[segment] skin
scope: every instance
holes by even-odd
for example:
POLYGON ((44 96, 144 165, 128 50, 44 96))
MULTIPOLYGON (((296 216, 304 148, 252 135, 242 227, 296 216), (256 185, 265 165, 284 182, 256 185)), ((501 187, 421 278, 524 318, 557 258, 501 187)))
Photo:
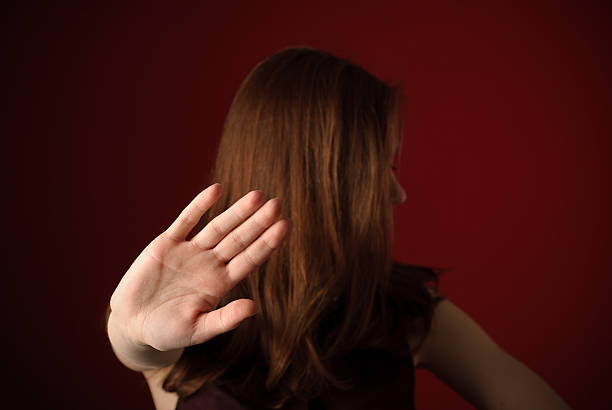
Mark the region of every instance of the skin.
MULTIPOLYGON (((176 352, 166 357, 168 362, 167 366, 160 365, 155 357, 156 352, 152 352, 144 359, 150 361, 147 363, 139 362, 125 356, 122 361, 126 366, 138 371, 142 371, 148 383, 157 409, 175 409, 178 397, 175 393, 170 393, 165 391, 161 388, 161 384, 170 370, 174 361, 178 360, 182 352, 182 348, 171 352, 176 352)), ((272 223, 274 212, 268 211, 269 213, 267 217, 262 216, 258 217, 265 222, 257 223, 251 221, 254 217, 240 219, 243 224, 235 228, 236 231, 242 226, 238 234, 227 231, 225 238, 217 243, 215 247, 211 247, 214 241, 210 241, 204 240, 201 244, 205 247, 210 247, 219 253, 217 260, 228 261, 231 256, 238 257, 237 250, 245 248, 239 244, 253 238, 261 229, 255 230, 257 226, 261 224, 272 223), (239 241, 232 238, 241 237, 245 239, 239 241)), ((231 319, 226 319, 230 324, 224 326, 219 324, 221 320, 221 314, 216 315, 214 310, 208 312, 209 319, 199 319, 204 330, 201 332, 207 336, 197 339, 204 341, 223 331, 227 331, 234 328, 244 319, 254 313, 254 306, 250 306, 249 300, 242 300, 243 302, 235 301, 226 306, 229 306, 235 303, 241 303, 232 314, 231 319), (216 329, 213 331, 208 330, 209 325, 216 329)), ((158 335, 149 339, 159 347, 168 348, 177 345, 182 345, 186 343, 190 336, 190 332, 184 332, 185 327, 179 327, 179 333, 185 335, 180 341, 173 338, 170 334, 166 332, 167 327, 161 326, 157 329, 158 335), (180 332, 183 328, 183 333, 180 332)), ((163 318, 171 317, 175 317, 176 311, 169 309, 163 314, 157 313, 155 318, 151 317, 147 323, 142 319, 139 320, 137 325, 133 325, 138 329, 133 332, 137 335, 142 335, 146 332, 143 331, 150 322, 154 328, 148 333, 152 334, 156 331, 153 320, 163 320, 159 323, 169 323, 163 318)), ((396 178, 395 174, 391 172, 393 194, 392 195, 394 204, 399 204, 405 201, 407 195, 396 178)), ((272 239, 275 248, 277 248, 287 235, 287 232, 280 227, 277 231, 273 231, 269 234, 272 239)), ((262 252, 252 257, 260 263, 268 257, 273 249, 268 249, 262 247, 257 249, 262 252)), ((242 263, 245 263, 244 270, 253 269, 255 265, 247 265, 250 258, 244 258, 242 263)), ((192 325, 199 322, 191 317, 187 322, 187 328, 191 329, 192 325)), ((223 287, 216 293, 221 296, 231 288, 223 287)), ((219 263, 213 258, 209 260, 198 263, 219 263)), ((166 299, 162 299, 155 304, 163 303, 170 304, 166 299)), ((181 234, 183 238, 190 229, 184 229, 181 234)), ((202 307, 206 309, 213 305, 211 301, 210 303, 202 307)), ((249 193, 239 201, 236 204, 253 194, 249 193)), ((189 205, 184 212, 191 213, 189 205)), ((242 279, 246 274, 240 274, 237 278, 242 279)), ((192 216, 197 222, 199 215, 192 216)), ((183 225, 182 221, 172 225, 183 225)), ((139 290, 134 290, 130 293, 135 294, 139 290)), ((235 285, 236 281, 232 281, 231 286, 235 285)), ((203 229, 203 233, 208 228, 209 225, 203 229)), ((122 357, 116 352, 117 356, 122 360, 122 357)), ((152 307, 146 310, 156 310, 152 307)), ((175 267, 173 271, 179 271, 175 267)), ((177 305, 176 301, 171 304, 177 305)), ((141 336, 140 341, 145 338, 141 336)), ((140 266, 135 269, 142 269, 140 266)), ((240 215, 246 215, 246 212, 240 215)), ((199 274, 205 274, 204 271, 199 274)))
MULTIPOLYGON (((202 191, 183 211, 170 227, 151 242, 137 258, 121 280, 111 299, 111 312, 108 323, 109 339, 119 360, 130 369, 143 372, 148 383, 157 409, 175 409, 178 395, 162 390, 161 383, 185 347, 204 342, 217 335, 235 328, 245 319, 256 313, 254 301, 241 298, 217 310, 217 304, 226 293, 280 246, 290 231, 290 222, 279 218, 281 204, 277 197, 266 201, 260 191, 251 191, 211 222, 189 241, 184 240, 204 212, 219 198, 221 187, 216 183, 202 191)), ((473 319, 446 298, 438 304, 434 312, 431 330, 413 357, 415 367, 427 369, 476 408, 497 410, 516 409, 570 409, 567 405, 539 376, 499 347, 473 319)), ((393 203, 397 205, 405 201, 406 195, 392 170, 393 203)), ((415 339, 406 337, 411 347, 417 344, 415 339)))
MULTIPOLYGON (((236 300, 217 310, 216 305, 227 292, 279 247, 290 231, 290 221, 278 219, 282 203, 277 197, 266 202, 261 191, 251 191, 213 220, 189 241, 184 240, 200 218, 221 195, 221 185, 215 184, 206 188, 186 207, 168 229, 157 237, 141 252, 120 282, 111 298, 111 312, 108 323, 108 334, 115 354, 126 367, 143 373, 149 382, 157 408, 174 408, 178 396, 162 390, 158 385, 186 347, 204 342, 219 334, 235 328, 245 319, 257 313, 254 301, 247 299, 236 300)), ((394 204, 402 203, 407 195, 391 171, 394 204)), ((396 155, 399 146, 398 142, 394 151, 396 155)))
MULTIPOLYGON (((219 334, 235 328, 243 320, 257 312, 254 301, 247 299, 239 299, 219 309, 216 308, 222 297, 247 275, 268 258, 274 249, 278 248, 289 232, 290 224, 288 220, 279 220, 281 204, 277 197, 266 201, 261 191, 251 191, 208 224, 189 241, 185 239, 202 215, 211 207, 221 194, 221 184, 214 184, 202 191, 182 212, 169 228, 152 241, 136 259, 120 282, 111 298, 108 330, 110 339, 117 356, 126 366, 134 370, 142 371, 169 366, 177 360, 185 347, 202 343, 219 334)), ((392 179, 392 196, 394 204, 401 204, 407 197, 392 170, 390 174, 392 179)), ((398 138, 394 142, 393 157, 397 156, 400 144, 398 138)))
POLYGON ((268 258, 274 249, 278 248, 290 230, 289 220, 279 219, 281 203, 277 197, 266 201, 261 191, 251 191, 214 219, 189 241, 184 240, 203 214, 220 197, 221 185, 215 184, 202 191, 183 211, 170 227, 151 242, 136 259, 122 279, 111 298, 111 312, 108 323, 108 334, 117 357, 128 367, 139 372, 169 366, 177 360, 185 347, 202 343, 219 334, 233 329, 243 320, 257 312, 254 301, 241 298, 221 308, 216 308, 222 297, 256 267, 268 258))

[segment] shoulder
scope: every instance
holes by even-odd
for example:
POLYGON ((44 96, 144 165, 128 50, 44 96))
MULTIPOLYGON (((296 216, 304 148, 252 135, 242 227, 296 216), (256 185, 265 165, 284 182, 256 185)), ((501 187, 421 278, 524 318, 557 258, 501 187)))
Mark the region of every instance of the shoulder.
MULTIPOLYGON (((424 337, 417 353, 419 366, 432 370, 452 359, 455 351, 463 354, 471 352, 470 358, 480 357, 484 354, 497 354, 501 349, 481 327, 477 322, 444 295, 442 300, 436 304, 433 312, 431 328, 424 337), (449 348, 452 343, 452 349, 449 348)), ((429 289, 433 296, 442 296, 437 291, 429 289)))
POLYGON ((172 366, 166 368, 144 371, 143 374, 149 387, 155 406, 156 410, 175 410, 178 400, 178 394, 165 391, 162 386, 164 380, 172 367, 172 366))
POLYGON ((479 325, 465 312, 445 297, 435 307, 431 329, 423 340, 417 356, 419 366, 429 371, 448 386, 477 408, 497 409, 501 410, 514 409, 556 409, 569 410, 567 404, 533 371, 499 347, 479 325))
MULTIPOLYGON (((428 348, 427 344, 431 342, 431 330, 425 334, 424 330, 423 319, 419 318, 416 322, 414 319, 410 327, 411 331, 406 337, 406 341, 411 350, 410 354, 411 354, 414 367, 419 368, 424 367, 424 356, 428 348)), ((447 312, 440 314, 440 310, 437 308, 441 302, 447 300, 446 297, 436 290, 426 285, 425 287, 435 302, 432 317, 432 330, 434 325, 433 320, 437 315, 437 323, 442 319, 441 317, 447 312)))
POLYGON ((440 302, 435 305, 431 326, 414 356, 415 367, 426 369, 471 403, 487 403, 494 384, 498 384, 493 376, 507 367, 509 357, 470 316, 445 296, 440 302))

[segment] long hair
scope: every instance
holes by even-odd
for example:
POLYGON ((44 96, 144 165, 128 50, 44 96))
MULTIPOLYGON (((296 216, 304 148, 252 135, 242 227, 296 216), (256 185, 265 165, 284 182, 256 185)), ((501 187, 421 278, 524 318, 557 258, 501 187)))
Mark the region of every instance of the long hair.
POLYGON ((307 47, 294 47, 280 51, 261 62, 248 74, 236 94, 227 115, 211 182, 221 182, 224 188, 221 197, 202 218, 192 235, 250 190, 258 189, 270 196, 282 198, 282 217, 292 220, 292 231, 281 248, 226 295, 220 306, 238 298, 251 298, 257 303, 258 313, 230 331, 200 345, 188 347, 165 379, 164 388, 186 398, 208 383, 231 386, 235 393, 263 406, 280 407, 293 397, 310 398, 331 386, 348 389, 352 381, 339 378, 334 370, 334 359, 359 346, 382 344, 394 326, 389 312, 390 300, 424 332, 429 329, 434 300, 426 289, 426 282, 434 280, 437 289, 437 273, 435 269, 394 263, 391 256, 394 233, 391 175, 393 139, 400 136, 401 89, 381 82, 361 67, 323 51, 307 47), (404 289, 401 297, 392 298, 391 290, 404 289))

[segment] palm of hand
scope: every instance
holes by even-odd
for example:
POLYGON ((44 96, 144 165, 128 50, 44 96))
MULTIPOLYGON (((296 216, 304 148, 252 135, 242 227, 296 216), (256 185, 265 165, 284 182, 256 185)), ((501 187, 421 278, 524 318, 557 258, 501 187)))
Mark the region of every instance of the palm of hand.
POLYGON ((280 206, 277 200, 270 200, 262 207, 262 196, 255 191, 246 195, 229 209, 212 221, 190 241, 183 240, 198 218, 220 195, 219 186, 213 185, 202 192, 183 212, 170 228, 152 241, 137 258, 124 276, 111 299, 111 309, 119 312, 130 340, 164 352, 204 342, 218 334, 235 328, 241 321, 255 313, 254 301, 246 299, 236 300, 221 308, 215 309, 222 297, 239 281, 268 257, 284 238, 289 228, 288 221, 283 220, 277 221, 280 206))

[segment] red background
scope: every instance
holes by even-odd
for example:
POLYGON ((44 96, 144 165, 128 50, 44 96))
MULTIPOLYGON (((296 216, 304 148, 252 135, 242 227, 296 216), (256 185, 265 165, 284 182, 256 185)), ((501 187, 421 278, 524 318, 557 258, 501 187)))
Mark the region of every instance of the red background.
MULTIPOLYGON (((611 111, 609 28, 610 9, 594 3, 563 7, 555 2, 498 3, 380 2, 194 2, 183 6, 99 4, 20 5, 5 13, 3 41, 8 71, 6 119, 8 150, 9 205, 4 290, 6 375, 11 379, 9 399, 24 407, 67 408, 153 408, 143 377, 121 366, 109 349, 102 320, 105 306, 116 284, 142 248, 159 233, 206 184, 223 121, 237 86, 258 61, 290 45, 312 45, 353 60, 384 80, 402 83, 409 101, 399 177, 409 197, 398 209, 397 258, 405 262, 455 268, 441 279, 441 290, 485 329, 499 345, 544 378, 573 408, 603 409, 609 401, 611 336, 609 331, 611 276, 609 196, 611 111)), ((471 408, 463 399, 428 373, 417 370, 416 403, 418 409, 471 408)))

